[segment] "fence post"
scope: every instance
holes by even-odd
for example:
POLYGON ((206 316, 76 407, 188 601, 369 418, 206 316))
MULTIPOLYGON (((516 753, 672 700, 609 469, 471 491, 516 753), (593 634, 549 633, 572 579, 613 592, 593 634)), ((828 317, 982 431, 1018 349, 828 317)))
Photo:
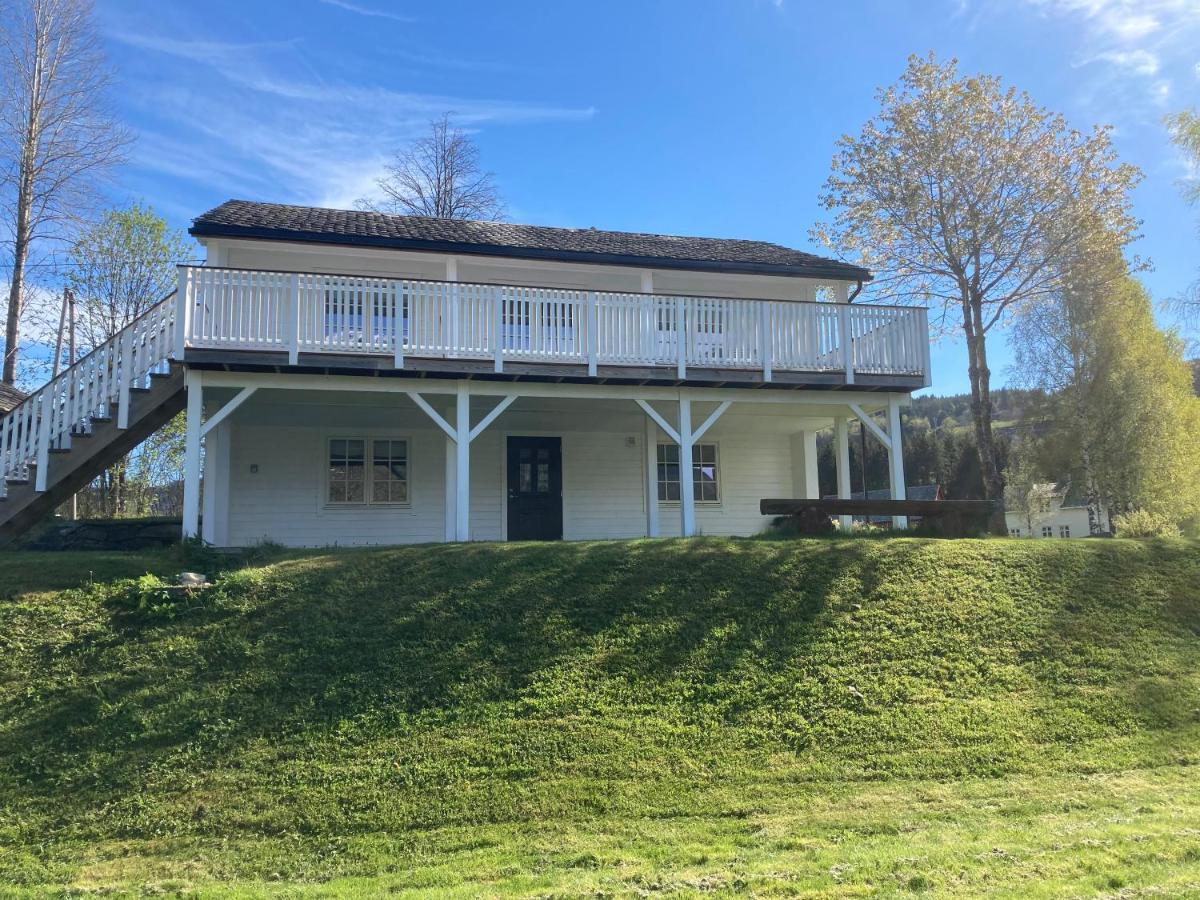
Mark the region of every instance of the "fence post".
POLYGON ((851 322, 850 304, 844 302, 839 304, 839 323, 840 339, 845 375, 846 384, 850 385, 855 383, 854 370, 854 351, 851 322))
POLYGON ((129 407, 131 395, 133 330, 133 326, 129 326, 120 336, 118 348, 119 358, 119 374, 117 428, 122 429, 128 428, 129 412, 129 407))
POLYGON ((190 331, 192 306, 190 295, 192 281, 190 268, 186 266, 178 266, 178 281, 176 295, 176 326, 174 358, 179 362, 183 359, 190 331))
POLYGON ((287 334, 287 340, 286 345, 288 350, 289 364, 293 366, 298 365, 298 355, 300 343, 300 326, 302 311, 300 274, 291 274, 290 281, 288 315, 286 320, 287 334))
POLYGON ((771 327, 771 302, 761 300, 759 321, 760 331, 759 347, 761 358, 763 376, 764 382, 770 382, 772 378, 773 346, 771 327))
POLYGON ((684 323, 684 317, 685 309, 683 297, 676 297, 675 304, 675 327, 677 350, 677 376, 681 381, 686 377, 687 335, 684 323))
POLYGON ((594 378, 598 372, 598 357, 599 343, 597 297, 595 291, 589 291, 587 297, 587 323, 588 345, 588 375, 594 378))

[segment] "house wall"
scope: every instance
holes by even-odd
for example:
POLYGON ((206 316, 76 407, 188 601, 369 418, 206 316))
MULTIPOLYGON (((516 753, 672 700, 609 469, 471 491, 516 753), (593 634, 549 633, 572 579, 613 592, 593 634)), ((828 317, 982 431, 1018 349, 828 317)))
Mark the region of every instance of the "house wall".
POLYGON ((1070 528, 1070 538, 1085 538, 1091 534, 1087 507, 1074 507, 1062 508, 1056 502, 1048 513, 1034 521, 1033 535, 1030 535, 1028 525, 1024 517, 1018 513, 1006 512, 1006 523, 1011 535, 1018 529, 1020 534, 1013 536, 1042 538, 1042 527, 1051 527, 1054 539, 1061 536, 1060 530, 1064 525, 1070 528))
POLYGON ((779 276, 731 274, 642 269, 620 266, 513 259, 472 255, 456 255, 248 240, 210 239, 206 244, 209 264, 238 268, 286 271, 345 273, 394 278, 410 278, 633 292, 646 291, 644 276, 649 275, 654 293, 787 300, 815 300, 823 286, 831 287, 843 299, 852 283, 779 276))
MULTIPOLYGON (((383 544, 442 541, 445 534, 446 437, 415 406, 351 405, 330 397, 325 404, 284 404, 272 397, 248 403, 227 420, 228 450, 211 456, 214 465, 229 465, 209 482, 224 493, 224 502, 206 502, 206 514, 220 516, 212 536, 221 543, 238 547, 267 539, 292 546, 383 544), (411 503, 403 506, 332 507, 325 503, 326 441, 335 436, 408 437, 411 503)), ((646 482, 645 417, 631 404, 577 402, 572 405, 520 400, 471 444, 471 537, 475 540, 502 540, 505 536, 505 439, 509 434, 562 436, 564 539, 640 537, 646 533, 646 482)), ((798 478, 803 485, 808 467, 802 448, 810 440, 793 438, 798 421, 786 415, 749 411, 727 413, 701 440, 717 444, 721 502, 696 505, 697 524, 702 534, 747 535, 761 531, 771 520, 757 513, 760 498, 792 495, 798 478)), ((658 503, 660 528, 664 537, 681 533, 679 503, 658 503)))

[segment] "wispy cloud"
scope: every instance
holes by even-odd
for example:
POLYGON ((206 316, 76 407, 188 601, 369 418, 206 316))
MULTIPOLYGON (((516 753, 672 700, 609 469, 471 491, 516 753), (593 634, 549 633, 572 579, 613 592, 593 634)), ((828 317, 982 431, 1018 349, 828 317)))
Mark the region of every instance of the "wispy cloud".
POLYGON ((323 4, 341 9, 359 15, 374 18, 380 18, 402 23, 410 23, 416 21, 415 18, 390 11, 372 8, 344 0, 318 0, 323 4))
POLYGON ((145 121, 133 161, 137 166, 231 194, 341 206, 372 193, 390 152, 427 127, 429 120, 449 110, 464 128, 589 120, 595 114, 592 108, 400 91, 380 84, 351 82, 309 68, 305 46, 298 40, 237 43, 167 37, 123 28, 108 35, 115 40, 155 55, 155 66, 164 76, 143 85, 129 100, 138 104, 145 121), (173 78, 170 73, 183 65, 192 70, 173 78), (197 79, 194 68, 203 67, 209 75, 197 79))
POLYGON ((1200 39, 1200 0, 1022 0, 1020 6, 1044 17, 1074 26, 1075 34, 1068 49, 1073 59, 1072 65, 1087 73, 1080 83, 1081 98, 1106 114, 1141 120, 1160 119, 1163 110, 1174 101, 1181 83, 1191 83, 1189 76, 1196 64, 1196 47, 1200 39))

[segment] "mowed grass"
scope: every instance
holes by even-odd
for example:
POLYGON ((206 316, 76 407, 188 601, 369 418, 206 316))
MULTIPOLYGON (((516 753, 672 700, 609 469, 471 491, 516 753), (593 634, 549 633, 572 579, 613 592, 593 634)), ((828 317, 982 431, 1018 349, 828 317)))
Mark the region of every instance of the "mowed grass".
POLYGON ((274 563, 228 572, 200 602, 155 610, 132 609, 113 579, 181 568, 172 554, 0 554, 0 886, 16 895, 146 892, 232 896, 607 896, 641 895, 872 896, 876 895, 1113 896, 1200 894, 1200 548, 1187 542, 851 540, 755 541, 697 540, 544 545, 455 545, 286 555, 274 563))

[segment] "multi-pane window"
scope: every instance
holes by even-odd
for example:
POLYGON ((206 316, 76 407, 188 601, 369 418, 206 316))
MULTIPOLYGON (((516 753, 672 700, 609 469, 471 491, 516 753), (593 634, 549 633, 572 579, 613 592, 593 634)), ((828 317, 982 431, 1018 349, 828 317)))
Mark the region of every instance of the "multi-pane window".
POLYGON ((1053 530, 1051 526, 1042 526, 1041 533, 1043 538, 1051 538, 1053 535, 1053 530))
POLYGON ((331 504, 388 503, 408 503, 408 444, 407 440, 350 438, 332 438, 328 443, 327 502, 331 504))
POLYGON ((1010 536, 1015 537, 1021 537, 1021 530, 1018 526, 1018 528, 1010 528, 1009 531, 1010 536))
POLYGON ((329 443, 328 499, 330 503, 362 503, 365 498, 365 441, 361 439, 332 439, 329 443))
MULTIPOLYGON (((719 478, 717 460, 717 444, 695 444, 692 449, 692 467, 693 495, 696 502, 714 503, 719 502, 719 478)), ((658 485, 658 499, 663 502, 680 502, 681 477, 679 447, 673 443, 661 443, 657 445, 658 485)))
POLYGON ((1070 527, 1067 525, 1062 525, 1059 529, 1059 534, 1060 538, 1070 538, 1070 527))
POLYGON ((408 501, 408 463, 407 440, 372 440, 372 502, 393 503, 402 503, 408 501))

